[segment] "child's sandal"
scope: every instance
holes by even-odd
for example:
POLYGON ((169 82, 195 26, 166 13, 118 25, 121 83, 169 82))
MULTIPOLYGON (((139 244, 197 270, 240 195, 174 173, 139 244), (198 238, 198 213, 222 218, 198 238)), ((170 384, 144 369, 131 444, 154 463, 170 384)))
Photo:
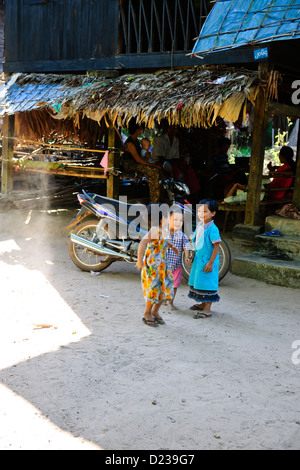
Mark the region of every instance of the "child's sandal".
POLYGON ((202 311, 202 312, 197 313, 193 315, 193 318, 196 319, 203 318, 207 318, 211 316, 211 313, 208 314, 202 311))
POLYGON ((147 320, 147 319, 143 317, 142 319, 145 324, 152 327, 156 327, 158 326, 158 322, 155 320, 147 320))
POLYGON ((201 311, 206 307, 203 305, 204 306, 196 304, 194 305, 191 307, 190 306, 190 310, 195 311, 201 311))

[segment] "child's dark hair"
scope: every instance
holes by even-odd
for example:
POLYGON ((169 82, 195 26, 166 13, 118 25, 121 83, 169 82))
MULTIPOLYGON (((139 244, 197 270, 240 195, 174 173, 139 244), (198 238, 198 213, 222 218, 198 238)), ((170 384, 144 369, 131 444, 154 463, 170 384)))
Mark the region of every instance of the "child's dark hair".
POLYGON ((280 154, 283 156, 290 166, 294 174, 296 173, 296 162, 293 160, 294 152, 292 148, 288 146, 283 146, 280 151, 280 154))
POLYGON ((148 221, 150 225, 160 225, 163 217, 167 217, 169 212, 168 210, 168 206, 166 204, 158 203, 150 203, 147 207, 148 217, 148 221))
POLYGON ((204 199, 199 202, 199 205, 207 205, 207 206, 211 212, 217 212, 218 208, 218 205, 216 201, 208 198, 209 199, 204 199))
POLYGON ((130 135, 134 134, 138 129, 143 127, 142 125, 138 124, 137 123, 135 118, 131 118, 128 124, 128 131, 130 135))
POLYGON ((176 207, 170 210, 170 217, 175 214, 178 214, 183 215, 183 211, 178 207, 176 207))

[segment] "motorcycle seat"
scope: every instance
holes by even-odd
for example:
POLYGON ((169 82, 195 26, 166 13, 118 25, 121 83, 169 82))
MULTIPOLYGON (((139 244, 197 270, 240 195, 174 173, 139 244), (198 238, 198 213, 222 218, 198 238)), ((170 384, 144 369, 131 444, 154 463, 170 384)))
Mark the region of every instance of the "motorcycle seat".
POLYGON ((145 212, 145 217, 147 217, 146 211, 146 206, 142 204, 128 204, 121 201, 102 196, 95 194, 89 194, 88 195, 93 201, 106 207, 111 210, 113 207, 116 213, 116 214, 120 214, 125 219, 125 215, 129 221, 136 219, 138 217, 145 212))

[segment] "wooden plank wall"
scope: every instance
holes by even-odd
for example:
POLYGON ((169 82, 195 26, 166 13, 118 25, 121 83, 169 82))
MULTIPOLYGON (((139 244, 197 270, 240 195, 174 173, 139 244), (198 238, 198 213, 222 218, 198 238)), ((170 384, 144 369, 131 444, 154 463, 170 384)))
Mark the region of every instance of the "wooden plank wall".
POLYGON ((199 29, 211 5, 210 0, 10 0, 5 2, 5 55, 4 72, 9 73, 21 72, 26 73, 36 72, 40 73, 83 72, 87 70, 126 69, 140 69, 199 65, 199 59, 186 56, 194 44, 193 37, 199 34, 199 29))
POLYGON ((5 4, 5 54, 7 63, 43 61, 47 62, 64 61, 78 61, 94 58, 111 57, 115 55, 117 48, 119 0, 103 0, 99 1, 77 0, 11 0, 5 4))

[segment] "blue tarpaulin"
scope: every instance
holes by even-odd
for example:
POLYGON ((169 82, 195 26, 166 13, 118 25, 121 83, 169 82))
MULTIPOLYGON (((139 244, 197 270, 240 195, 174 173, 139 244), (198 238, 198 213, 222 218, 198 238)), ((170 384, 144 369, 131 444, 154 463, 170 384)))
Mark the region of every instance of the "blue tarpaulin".
POLYGON ((196 55, 206 54, 211 52, 215 52, 247 45, 254 45, 281 40, 300 38, 300 0, 219 0, 213 8, 204 24, 199 36, 196 41, 192 54, 196 55))
POLYGON ((51 74, 47 75, 43 74, 25 74, 17 73, 12 75, 7 83, 0 84, 0 117, 5 115, 14 114, 20 112, 31 111, 35 109, 41 109, 48 106, 52 106, 58 114, 60 109, 60 101, 74 91, 81 90, 95 81, 95 77, 79 76, 57 75, 51 74))

